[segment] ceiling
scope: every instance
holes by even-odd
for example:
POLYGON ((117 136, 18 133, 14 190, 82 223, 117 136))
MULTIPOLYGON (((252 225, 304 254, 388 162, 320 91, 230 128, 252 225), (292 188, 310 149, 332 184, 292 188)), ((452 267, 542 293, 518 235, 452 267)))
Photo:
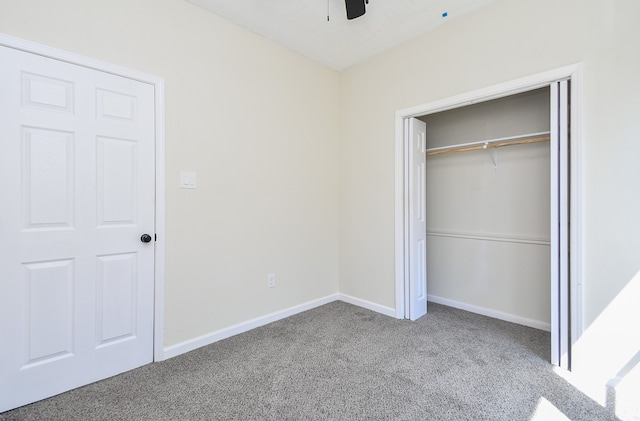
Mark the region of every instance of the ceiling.
POLYGON ((345 0, 187 0, 264 37, 334 69, 341 70, 394 46, 431 30, 466 13, 491 3, 496 0, 370 0, 365 15, 353 20, 346 20, 345 0), (331 18, 327 22, 327 10, 331 18))

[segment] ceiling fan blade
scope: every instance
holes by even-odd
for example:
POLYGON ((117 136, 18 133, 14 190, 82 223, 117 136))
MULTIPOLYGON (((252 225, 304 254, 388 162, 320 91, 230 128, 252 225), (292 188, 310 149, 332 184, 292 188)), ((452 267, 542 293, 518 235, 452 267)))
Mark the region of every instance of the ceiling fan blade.
POLYGON ((347 19, 349 20, 354 19, 361 16, 365 14, 365 0, 345 0, 346 5, 347 19))

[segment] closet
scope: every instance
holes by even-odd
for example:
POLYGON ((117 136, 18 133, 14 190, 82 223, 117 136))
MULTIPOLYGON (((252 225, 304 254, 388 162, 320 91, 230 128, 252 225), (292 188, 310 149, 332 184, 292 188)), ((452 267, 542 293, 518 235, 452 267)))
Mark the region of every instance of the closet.
POLYGON ((428 288, 429 300, 503 318, 550 331, 550 254, 550 109, 550 89, 546 87, 516 95, 425 116, 419 119, 426 123, 427 158, 426 165, 426 243, 428 288))

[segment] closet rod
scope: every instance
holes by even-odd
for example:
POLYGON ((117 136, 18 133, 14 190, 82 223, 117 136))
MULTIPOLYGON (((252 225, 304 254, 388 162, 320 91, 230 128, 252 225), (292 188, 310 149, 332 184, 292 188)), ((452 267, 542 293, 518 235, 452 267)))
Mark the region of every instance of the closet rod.
POLYGON ((426 151, 427 156, 468 151, 477 150, 522 144, 535 143, 549 141, 550 139, 550 132, 544 132, 515 136, 495 139, 468 143, 443 147, 431 148, 426 151))

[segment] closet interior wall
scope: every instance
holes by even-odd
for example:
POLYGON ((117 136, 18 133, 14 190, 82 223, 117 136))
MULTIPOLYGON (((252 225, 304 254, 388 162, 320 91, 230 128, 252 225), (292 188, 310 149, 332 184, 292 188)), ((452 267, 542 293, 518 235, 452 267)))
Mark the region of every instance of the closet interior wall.
MULTIPOLYGON (((495 156, 490 149, 427 156, 427 274, 429 299, 465 308, 474 308, 501 314, 535 327, 549 329, 550 319, 550 142, 500 147, 495 156)), ((548 131, 550 127, 549 88, 537 90, 422 117, 427 125, 427 149, 548 131)))

